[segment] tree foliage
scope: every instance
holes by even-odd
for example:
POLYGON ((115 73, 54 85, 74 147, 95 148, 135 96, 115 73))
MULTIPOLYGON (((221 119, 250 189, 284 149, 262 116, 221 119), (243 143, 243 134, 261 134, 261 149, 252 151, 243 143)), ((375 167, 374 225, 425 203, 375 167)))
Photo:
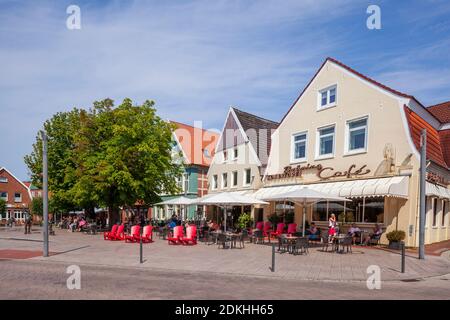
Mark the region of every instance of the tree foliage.
MULTIPOLYGON (((116 108, 112 100, 106 99, 95 103, 89 111, 75 109, 69 112, 59 113, 46 122, 44 126, 48 136, 49 186, 53 199, 62 206, 76 206, 87 208, 97 206, 107 206, 111 213, 116 213, 116 217, 120 206, 133 206, 139 199, 150 205, 160 200, 159 194, 177 192, 176 178, 181 172, 181 166, 172 161, 171 144, 174 127, 157 116, 153 101, 146 101, 141 105, 132 105, 131 99, 126 99, 116 108)), ((32 173, 33 184, 41 184, 42 141, 38 135, 31 154, 25 157, 25 161, 32 173)))
POLYGON ((5 214, 7 206, 7 204, 5 200, 0 198, 0 214, 5 214))

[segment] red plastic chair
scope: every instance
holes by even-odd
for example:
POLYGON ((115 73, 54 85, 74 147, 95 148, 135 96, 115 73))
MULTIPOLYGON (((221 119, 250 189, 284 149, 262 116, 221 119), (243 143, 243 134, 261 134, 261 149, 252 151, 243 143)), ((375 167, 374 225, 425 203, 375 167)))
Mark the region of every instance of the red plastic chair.
POLYGON ((197 244, 197 230, 196 226, 188 226, 186 230, 186 237, 184 237, 180 239, 183 244, 186 245, 190 243, 194 244, 193 245, 197 244))
POLYGON ((277 226, 276 231, 270 233, 270 237, 277 237, 282 234, 283 234, 284 228, 285 228, 285 224, 283 223, 278 223, 277 226))
MULTIPOLYGON (((145 226, 144 225, 142 237, 142 242, 146 243, 153 242, 152 237, 153 226, 149 225, 145 226)), ((136 242, 140 242, 141 238, 140 233, 135 239, 136 242)))
POLYGON ((116 224, 114 224, 111 229, 112 230, 108 232, 104 232, 104 240, 112 240, 110 239, 111 235, 115 235, 117 231, 118 227, 118 225, 116 224))
POLYGON ((180 244, 181 242, 181 240, 179 239, 183 238, 183 227, 181 226, 177 226, 173 228, 173 235, 167 238, 169 246, 171 244, 180 244))
POLYGON ((264 224, 263 232, 263 236, 265 237, 270 235, 270 231, 272 227, 271 223, 268 221, 267 220, 264 224))
POLYGON ((125 235, 125 242, 136 242, 140 237, 140 225, 135 225, 131 227, 130 233, 129 235, 125 235))
POLYGON ((264 222, 260 221, 261 222, 257 222, 256 227, 256 229, 258 229, 262 231, 264 226, 264 222))
POLYGON ((288 225, 288 229, 287 232, 288 234, 292 234, 296 232, 297 232, 297 225, 296 223, 292 223, 288 225))
POLYGON ((110 240, 116 241, 120 240, 124 240, 125 238, 125 232, 124 234, 125 225, 123 224, 121 224, 118 228, 116 233, 113 235, 111 235, 110 240))

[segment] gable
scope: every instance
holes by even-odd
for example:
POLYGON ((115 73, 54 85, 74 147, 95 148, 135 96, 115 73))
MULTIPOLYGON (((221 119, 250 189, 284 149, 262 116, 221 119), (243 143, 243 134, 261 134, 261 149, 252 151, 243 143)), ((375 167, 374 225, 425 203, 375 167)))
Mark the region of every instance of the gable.
POLYGON ((216 150, 219 152, 232 147, 245 143, 247 139, 242 133, 239 126, 239 125, 230 108, 227 117, 216 150))

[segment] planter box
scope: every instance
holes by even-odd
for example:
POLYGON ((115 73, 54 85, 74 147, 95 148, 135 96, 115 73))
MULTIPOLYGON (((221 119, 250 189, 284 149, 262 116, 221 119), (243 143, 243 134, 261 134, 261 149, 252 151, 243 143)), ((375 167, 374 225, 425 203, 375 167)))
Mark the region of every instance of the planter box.
POLYGON ((401 242, 399 241, 390 241, 388 247, 390 249, 396 250, 400 250, 401 248, 401 244, 400 246, 401 242))

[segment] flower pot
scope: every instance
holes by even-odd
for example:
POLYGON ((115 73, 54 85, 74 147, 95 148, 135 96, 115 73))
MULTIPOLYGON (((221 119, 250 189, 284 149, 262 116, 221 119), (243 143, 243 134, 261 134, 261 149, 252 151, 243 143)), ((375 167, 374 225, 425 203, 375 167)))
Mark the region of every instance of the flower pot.
POLYGON ((400 243, 402 242, 398 241, 389 241, 389 242, 388 248, 391 249, 396 250, 400 250, 401 248, 400 243))

